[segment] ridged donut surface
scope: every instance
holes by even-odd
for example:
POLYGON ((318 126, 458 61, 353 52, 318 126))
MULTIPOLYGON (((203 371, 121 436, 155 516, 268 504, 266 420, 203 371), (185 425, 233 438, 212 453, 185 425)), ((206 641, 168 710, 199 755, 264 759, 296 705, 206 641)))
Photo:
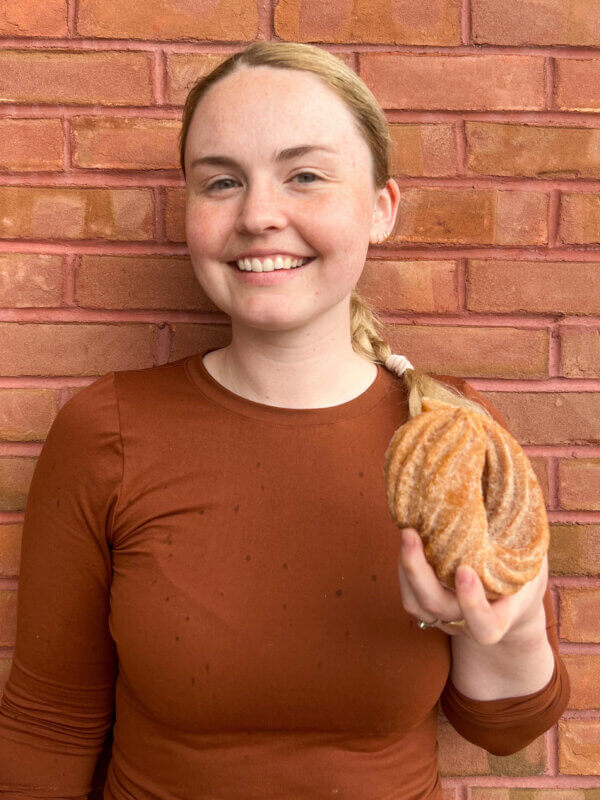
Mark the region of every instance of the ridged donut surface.
POLYGON ((479 574, 489 600, 512 594, 537 575, 549 545, 549 531, 543 495, 529 460, 516 440, 496 421, 469 409, 459 408, 425 397, 422 402, 423 412, 397 429, 391 439, 385 454, 385 478, 388 507, 396 526, 416 528, 423 540, 425 556, 441 582, 451 588, 455 587, 455 571, 462 564, 468 564, 479 574))

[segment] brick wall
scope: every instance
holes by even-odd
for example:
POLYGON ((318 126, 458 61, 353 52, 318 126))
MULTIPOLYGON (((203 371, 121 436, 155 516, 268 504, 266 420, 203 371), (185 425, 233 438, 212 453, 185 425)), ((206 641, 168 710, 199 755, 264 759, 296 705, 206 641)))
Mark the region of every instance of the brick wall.
POLYGON ((138 0, 3 0, 0 27, 0 687, 8 675, 15 635, 21 524, 33 468, 53 418, 72 393, 108 371, 160 364, 229 340, 227 320, 203 293, 192 274, 183 237, 183 190, 176 141, 187 86, 229 54, 260 38, 315 42, 342 58, 363 77, 385 110, 393 139, 393 173, 402 191, 398 224, 387 244, 372 249, 358 287, 394 326, 390 344, 426 370, 465 376, 499 407, 531 460, 545 495, 551 529, 550 580, 559 618, 562 653, 573 681, 570 706, 557 726, 516 755, 500 759, 464 741, 440 714, 440 761, 446 800, 600 800, 600 3, 596 0, 327 0, 219 0, 138 0))

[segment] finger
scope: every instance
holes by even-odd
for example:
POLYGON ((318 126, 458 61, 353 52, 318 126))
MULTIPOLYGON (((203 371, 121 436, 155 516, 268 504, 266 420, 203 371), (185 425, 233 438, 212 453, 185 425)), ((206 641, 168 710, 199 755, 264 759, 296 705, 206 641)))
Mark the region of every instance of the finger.
POLYGON ((418 619, 423 619, 430 622, 429 617, 428 612, 421 608, 409 582, 401 562, 399 559, 398 576, 403 604, 406 612, 418 619))
POLYGON ((493 607, 487 599, 483 585, 477 573, 468 565, 460 565, 457 570, 455 576, 457 600, 471 637, 479 643, 485 645, 497 643, 504 635, 508 627, 508 606, 498 607, 496 602, 493 607))
POLYGON ((432 616, 447 620, 457 619, 463 616, 456 594, 442 585, 430 564, 426 561, 422 542, 418 532, 411 528, 402 529, 402 544, 400 556, 400 562, 406 576, 407 581, 419 607, 432 616))

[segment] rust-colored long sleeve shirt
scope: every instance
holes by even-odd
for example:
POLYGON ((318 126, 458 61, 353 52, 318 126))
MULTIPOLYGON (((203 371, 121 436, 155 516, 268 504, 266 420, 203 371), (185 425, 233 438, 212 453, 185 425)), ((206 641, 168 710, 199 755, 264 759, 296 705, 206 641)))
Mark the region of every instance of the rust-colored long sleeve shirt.
MULTIPOLYGON (((548 636, 556 657, 555 673, 546 687, 529 696, 475 702, 450 684, 451 639, 439 629, 420 630, 403 608, 398 580, 399 532, 389 516, 384 487, 384 453, 394 431, 409 418, 403 381, 379 365, 376 379, 364 393, 342 405, 313 409, 286 409, 253 402, 230 392, 213 379, 202 364, 204 352, 157 367, 110 372, 78 392, 58 412, 38 460, 25 511, 14 660, 0 706, 0 796, 8 798, 86 798, 101 748, 112 730, 114 741, 104 793, 105 800, 406 800, 440 800, 436 727, 440 704, 450 723, 468 740, 502 755, 521 749, 559 720, 569 698, 568 676, 558 653, 556 623, 548 591, 545 600, 548 636)), ((461 379, 437 375, 489 408, 498 422, 507 426, 497 409, 461 379)))

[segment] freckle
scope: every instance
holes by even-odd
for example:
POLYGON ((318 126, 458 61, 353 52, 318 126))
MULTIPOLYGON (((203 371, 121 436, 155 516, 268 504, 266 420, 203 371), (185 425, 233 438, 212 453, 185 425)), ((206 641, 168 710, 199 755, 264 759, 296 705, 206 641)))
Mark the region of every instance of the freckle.
POLYGON ((179 641, 179 638, 181 637, 177 636, 175 638, 176 641, 179 641))
POLYGON ((283 570, 284 569, 288 569, 288 566, 286 562, 285 561, 282 565, 283 570))
POLYGON ((342 595, 343 594, 342 589, 338 589, 336 592, 336 596, 338 596, 338 597, 342 595))
POLYGON ((191 679, 191 685, 194 686, 195 684, 195 679, 193 676, 191 679))
POLYGON ((376 574, 372 574, 371 576, 371 580, 376 582, 377 578, 376 574))
POLYGON ((364 473, 361 471, 359 471, 358 474, 358 476, 362 478, 363 476, 364 478, 364 473))
POLYGON ((208 673, 210 671, 210 667, 209 663, 206 663, 205 668, 208 673))
POLYGON ((246 555, 245 559, 247 562, 251 560, 251 556, 250 555, 246 555))
POLYGON ((284 603, 282 606, 282 607, 284 610, 287 609, 287 603, 284 603))
POLYGON ((236 513, 239 509, 239 504, 234 507, 234 511, 236 511, 236 513))

